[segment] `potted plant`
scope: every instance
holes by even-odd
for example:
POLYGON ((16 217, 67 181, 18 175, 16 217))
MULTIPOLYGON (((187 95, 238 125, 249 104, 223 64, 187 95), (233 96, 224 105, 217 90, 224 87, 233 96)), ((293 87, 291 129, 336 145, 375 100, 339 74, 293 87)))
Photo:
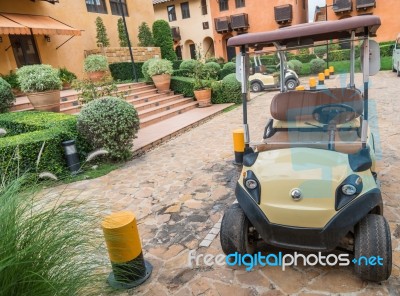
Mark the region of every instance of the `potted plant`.
POLYGON ((102 55, 90 55, 85 58, 84 63, 84 70, 87 74, 89 79, 93 81, 98 81, 102 79, 109 68, 108 62, 106 57, 102 55))
POLYGON ((26 93, 28 98, 35 109, 45 111, 60 112, 60 91, 62 84, 61 80, 59 77, 59 71, 51 66, 49 65, 39 64, 37 65, 32 65, 24 66, 17 70, 17 78, 22 91, 26 93))
POLYGON ((199 103, 199 107, 207 107, 212 105, 211 102, 211 87, 212 79, 211 79, 208 71, 204 71, 204 65, 199 61, 196 65, 193 72, 192 76, 194 79, 194 88, 193 86, 194 94, 196 99, 199 103))
POLYGON ((62 85, 63 89, 70 89, 73 80, 77 79, 77 76, 72 72, 71 72, 64 67, 59 69, 59 76, 62 82, 62 85))
POLYGON ((173 63, 168 60, 164 59, 155 59, 149 62, 147 73, 152 79, 158 91, 167 91, 170 89, 171 75, 173 72, 173 68, 172 64, 173 63))

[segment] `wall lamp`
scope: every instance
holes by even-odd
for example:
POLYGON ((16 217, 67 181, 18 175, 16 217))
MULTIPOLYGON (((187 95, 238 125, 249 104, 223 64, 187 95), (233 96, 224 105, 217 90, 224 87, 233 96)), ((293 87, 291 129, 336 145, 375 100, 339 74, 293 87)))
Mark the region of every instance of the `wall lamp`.
POLYGON ((49 35, 44 35, 44 37, 47 42, 51 42, 51 39, 49 35))
POLYGON ((0 43, 4 42, 3 41, 2 37, 0 35, 0 43))

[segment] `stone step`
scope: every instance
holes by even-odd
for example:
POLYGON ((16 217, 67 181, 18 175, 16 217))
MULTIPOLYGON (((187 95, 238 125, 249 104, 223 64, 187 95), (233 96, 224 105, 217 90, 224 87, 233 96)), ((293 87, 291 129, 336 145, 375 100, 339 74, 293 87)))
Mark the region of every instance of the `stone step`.
POLYGON ((141 104, 153 101, 163 97, 168 96, 174 95, 173 91, 168 91, 170 92, 152 94, 145 96, 137 98, 125 98, 126 100, 127 101, 135 105, 137 104, 141 104))
POLYGON ((169 110, 164 111, 160 113, 146 117, 140 120, 140 127, 143 128, 167 119, 172 117, 183 113, 189 110, 193 109, 197 107, 198 103, 197 101, 192 101, 190 102, 185 104, 169 110))
POLYGON ((170 102, 154 107, 148 108, 144 110, 138 112, 139 117, 141 120, 147 117, 159 114, 160 113, 179 107, 188 103, 193 102, 193 98, 179 98, 170 102))
POLYGON ((164 96, 160 98, 153 100, 152 100, 149 102, 138 104, 135 102, 133 102, 133 104, 138 112, 140 111, 149 109, 164 105, 175 101, 178 99, 183 99, 183 95, 173 95, 169 96, 164 96))
POLYGON ((124 96, 126 100, 140 98, 148 96, 154 94, 158 94, 158 92, 156 88, 151 89, 145 90, 144 90, 130 94, 124 95, 124 96))

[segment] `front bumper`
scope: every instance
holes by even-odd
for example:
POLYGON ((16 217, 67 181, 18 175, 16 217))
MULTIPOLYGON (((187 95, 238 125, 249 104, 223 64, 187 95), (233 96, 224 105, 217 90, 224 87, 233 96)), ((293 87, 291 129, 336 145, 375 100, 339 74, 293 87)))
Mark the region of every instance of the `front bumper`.
POLYGON ((380 190, 376 188, 360 196, 355 200, 344 207, 322 228, 305 228, 280 225, 271 223, 260 208, 246 191, 237 183, 235 194, 238 201, 245 214, 265 242, 268 244, 279 247, 307 251, 330 251, 334 249, 338 246, 341 239, 363 218, 377 206, 379 210, 379 214, 382 214, 382 199, 380 190))

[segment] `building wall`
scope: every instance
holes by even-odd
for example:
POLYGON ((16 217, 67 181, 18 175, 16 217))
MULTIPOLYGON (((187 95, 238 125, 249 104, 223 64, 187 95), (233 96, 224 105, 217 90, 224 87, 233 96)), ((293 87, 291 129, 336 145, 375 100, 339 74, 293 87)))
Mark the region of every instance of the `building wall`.
POLYGON ((356 11, 356 0, 352 0, 353 4, 353 11, 350 13, 338 14, 334 14, 333 8, 328 6, 333 4, 333 0, 327 0, 328 10, 328 20, 336 20, 344 17, 353 16, 364 14, 371 13, 380 17, 382 22, 381 26, 377 32, 377 41, 381 42, 384 41, 390 41, 395 40, 397 36, 400 32, 400 19, 399 15, 400 11, 400 0, 376 0, 376 7, 365 10, 356 11))
POLYGON ((162 19, 168 21, 171 27, 179 27, 181 38, 181 40, 174 45, 176 46, 182 46, 182 59, 191 59, 189 44, 193 44, 197 45, 201 44, 200 51, 201 49, 203 57, 207 53, 207 57, 214 56, 213 33, 213 24, 211 19, 210 2, 215 2, 215 0, 207 0, 207 14, 202 16, 201 4, 201 0, 195 0, 191 1, 187 0, 177 0, 173 1, 169 1, 164 3, 154 5, 155 20, 162 19), (180 4, 184 2, 189 2, 190 18, 182 19, 181 5, 180 4), (178 20, 169 22, 168 18, 167 7, 175 4, 176 18, 178 20), (203 22, 209 22, 209 29, 203 29, 203 22))
MULTIPOLYGON (((119 46, 117 26, 117 22, 120 16, 112 15, 109 0, 105 0, 108 14, 104 14, 87 12, 85 0, 62 0, 54 5, 44 1, 17 0, 19 1, 0 1, 0 12, 42 15, 50 16, 76 29, 83 30, 81 36, 77 36, 73 38, 64 45, 58 49, 55 49, 71 37, 67 35, 51 35, 51 42, 47 42, 42 35, 34 35, 41 62, 45 64, 50 64, 56 67, 65 67, 75 73, 81 78, 83 74, 83 68, 84 50, 96 49, 96 31, 95 20, 99 15, 105 24, 110 42, 110 47, 115 47, 119 46)), ((154 14, 151 1, 135 0, 127 0, 128 12, 129 16, 126 17, 130 39, 134 46, 138 43, 137 37, 139 24, 144 21, 151 26, 154 20, 154 14)), ((0 45, 0 74, 6 74, 17 67, 12 49, 12 47, 5 51, 10 44, 8 36, 2 35, 3 41, 0 45)))
MULTIPOLYGON (((215 18, 233 15, 243 13, 248 13, 249 29, 245 32, 258 32, 272 30, 279 28, 279 24, 275 23, 274 7, 287 4, 293 4, 293 14, 292 25, 307 22, 307 16, 308 0, 272 0, 268 1, 262 0, 249 0, 245 1, 245 7, 240 8, 236 8, 235 0, 229 0, 228 5, 230 10, 224 11, 220 11, 218 1, 210 1, 213 23, 215 18)), ((222 57, 227 60, 226 44, 226 40, 233 36, 237 35, 235 31, 222 34, 217 33, 214 28, 215 53, 216 57, 222 57)))

